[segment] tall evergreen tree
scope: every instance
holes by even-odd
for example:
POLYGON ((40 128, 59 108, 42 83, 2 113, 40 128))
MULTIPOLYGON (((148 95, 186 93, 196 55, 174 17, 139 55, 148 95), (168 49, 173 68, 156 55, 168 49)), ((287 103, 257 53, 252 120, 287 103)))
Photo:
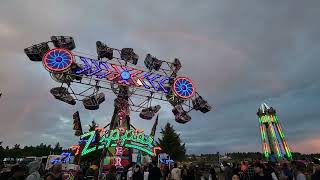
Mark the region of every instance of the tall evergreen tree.
POLYGON ((62 147, 61 147, 59 142, 57 143, 56 144, 53 150, 54 154, 61 154, 62 152, 62 147))
POLYGON ((186 151, 185 144, 181 142, 180 136, 178 135, 170 124, 171 123, 167 123, 164 129, 161 130, 162 137, 158 139, 158 143, 160 147, 161 147, 163 152, 169 154, 171 158, 177 161, 182 160, 185 158, 186 151))
POLYGON ((4 160, 2 159, 5 158, 5 151, 3 147, 2 146, 2 141, 0 141, 0 161, 4 160))

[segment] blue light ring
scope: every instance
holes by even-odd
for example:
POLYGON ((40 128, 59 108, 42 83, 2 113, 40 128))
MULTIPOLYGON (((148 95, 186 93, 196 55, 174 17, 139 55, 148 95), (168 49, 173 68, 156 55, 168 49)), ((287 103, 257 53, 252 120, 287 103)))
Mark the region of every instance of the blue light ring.
POLYGON ((173 84, 173 90, 175 95, 183 99, 189 99, 195 95, 195 88, 194 84, 192 80, 186 77, 180 77, 176 78, 173 84))
POLYGON ((73 55, 69 50, 61 48, 54 48, 56 49, 49 50, 43 57, 42 61, 45 68, 50 72, 59 72, 59 73, 68 71, 74 61, 74 59, 73 55), (59 61, 56 60, 59 58, 59 61))

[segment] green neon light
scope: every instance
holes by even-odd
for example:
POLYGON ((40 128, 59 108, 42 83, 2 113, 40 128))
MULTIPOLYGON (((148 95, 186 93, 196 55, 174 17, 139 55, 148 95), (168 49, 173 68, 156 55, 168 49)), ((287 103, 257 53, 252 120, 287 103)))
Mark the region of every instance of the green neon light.
POLYGON ((275 121, 277 124, 279 121, 277 115, 274 115, 275 121))
POLYGON ((278 124, 276 125, 279 133, 282 140, 284 140, 285 137, 282 131, 282 129, 280 125, 281 124, 278 124))
POLYGON ((150 150, 143 147, 132 144, 125 144, 125 147, 130 148, 139 149, 137 150, 143 151, 152 156, 154 156, 154 153, 150 150))
POLYGON ((81 138, 84 138, 90 136, 87 142, 84 147, 84 148, 81 153, 81 157, 82 156, 89 153, 94 151, 96 148, 97 147, 93 147, 89 149, 88 149, 90 144, 92 141, 94 137, 95 133, 95 131, 93 131, 82 135, 81 138))
POLYGON ((269 126, 270 132, 271 130, 273 144, 275 148, 276 152, 278 158, 281 157, 280 149, 279 148, 277 143, 276 136, 274 130, 272 126, 272 121, 271 123, 270 118, 268 115, 267 117, 269 121, 269 126))
POLYGON ((285 138, 284 131, 283 133, 282 128, 279 122, 278 116, 276 115, 274 115, 275 120, 277 124, 278 131, 280 132, 280 136, 283 142, 283 144, 285 148, 286 154, 289 159, 292 159, 292 155, 290 150, 288 146, 287 145, 285 138))
POLYGON ((99 141, 99 145, 89 148, 92 143, 93 139, 95 135, 95 131, 90 132, 85 134, 81 136, 82 140, 83 138, 87 139, 87 141, 81 153, 81 157, 96 150, 111 147, 121 146, 131 148, 137 149, 143 151, 152 156, 154 156, 155 155, 152 150, 155 146, 154 142, 154 138, 155 137, 151 136, 146 137, 144 133, 138 133, 133 130, 125 130, 122 134, 119 129, 114 129, 109 132, 109 134, 106 134, 101 137, 99 141), (138 144, 139 145, 133 144, 129 144, 129 142, 133 142, 138 144), (119 140, 121 142, 118 144, 119 140))
POLYGON ((265 123, 265 116, 262 116, 261 118, 261 122, 264 123, 265 123))
POLYGON ((263 142, 265 140, 265 136, 263 131, 263 127, 260 127, 261 134, 263 142))
POLYGON ((261 123, 262 125, 262 121, 260 117, 258 117, 260 125, 261 123))

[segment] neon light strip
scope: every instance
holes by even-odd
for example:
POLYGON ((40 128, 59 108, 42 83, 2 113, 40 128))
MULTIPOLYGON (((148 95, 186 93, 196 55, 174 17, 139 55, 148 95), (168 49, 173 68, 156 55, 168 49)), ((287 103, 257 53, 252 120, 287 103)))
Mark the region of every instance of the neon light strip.
POLYGON ((284 144, 287 150, 287 154, 288 158, 290 158, 291 160, 292 156, 291 152, 288 146, 287 145, 286 141, 283 141, 284 144))
POLYGON ((154 156, 154 153, 148 149, 146 149, 146 148, 131 144, 125 144, 125 147, 130 148, 138 149, 139 150, 145 152, 151 156, 154 156))
POLYGON ((82 156, 89 153, 94 151, 95 149, 96 151, 96 147, 91 147, 93 148, 88 149, 90 144, 91 144, 92 141, 95 135, 95 131, 91 131, 91 132, 85 134, 81 136, 82 138, 85 137, 90 136, 85 146, 84 147, 83 151, 81 152, 81 156, 82 156))
POLYGON ((281 124, 278 124, 276 125, 280 134, 280 136, 283 140, 285 138, 284 133, 283 135, 282 129, 280 125, 281 124))
POLYGON ((167 94, 169 93, 169 90, 164 87, 164 84, 169 81, 169 77, 165 75, 156 74, 147 72, 129 67, 123 66, 120 67, 119 65, 108 63, 103 61, 99 61, 95 59, 90 59, 85 57, 79 56, 75 57, 79 57, 82 62, 82 67, 78 70, 73 73, 78 74, 83 74, 87 76, 95 76, 100 79, 105 78, 110 81, 120 77, 120 80, 116 83, 128 85, 139 86, 143 85, 145 89, 150 89, 150 86, 145 82, 148 82, 152 86, 155 91, 162 91, 167 94), (130 74, 130 82, 128 82, 128 79, 123 79, 120 74, 124 71, 128 71, 130 74), (114 70, 109 67, 111 66, 114 70))
POLYGON ((275 113, 274 118, 276 123, 278 124, 279 122, 277 115, 275 113))
MULTIPOLYGON (((287 156, 290 160, 292 157, 291 152, 284 137, 282 138, 282 142, 284 146, 286 153, 287 156)), ((281 126, 280 127, 281 129, 281 126)))
POLYGON ((269 145, 267 144, 266 131, 265 125, 261 126, 263 127, 263 131, 265 139, 264 141, 267 153, 268 153, 268 158, 271 151, 269 145))
POLYGON ((269 124, 269 126, 270 132, 271 130, 273 144, 276 150, 276 151, 278 158, 281 157, 280 149, 279 148, 278 144, 276 140, 276 136, 271 122, 269 118, 269 116, 267 116, 267 117, 269 121, 268 120, 269 124))
POLYGON ((117 129, 111 130, 108 135, 104 134, 99 140, 99 144, 93 145, 93 147, 89 148, 93 141, 97 131, 100 131, 100 133, 104 130, 97 128, 96 127, 96 131, 92 131, 81 136, 80 138, 88 138, 85 145, 83 150, 81 153, 82 156, 87 154, 98 149, 102 149, 105 147, 115 147, 119 145, 114 141, 118 142, 120 139, 121 145, 121 146, 134 148, 145 152, 149 154, 150 155, 154 155, 156 154, 155 150, 160 148, 158 147, 154 147, 154 137, 152 136, 147 136, 143 134, 143 130, 138 130, 138 129, 135 131, 131 130, 117 129), (142 146, 135 145, 131 144, 127 144, 128 141, 133 142, 135 142, 142 145, 142 146), (154 150, 154 152, 151 151, 154 150))
POLYGON ((264 143, 264 149, 265 149, 264 153, 266 158, 270 157, 269 156, 268 146, 267 143, 264 143))
MULTIPOLYGON (((285 136, 282 130, 280 123, 278 123, 277 126, 279 133, 280 131, 280 137, 281 135, 282 142, 286 151, 286 153, 289 159, 290 158, 291 160, 292 156, 291 152, 290 150, 285 139, 285 136)), ((277 121, 278 122, 279 122, 278 117, 275 115, 274 117, 277 121)))
POLYGON ((273 128, 275 132, 279 147, 280 147, 280 151, 282 155, 282 158, 284 156, 285 152, 284 151, 284 147, 282 146, 282 142, 279 136, 279 134, 274 124, 273 123, 273 128))
POLYGON ((263 129, 263 125, 261 125, 260 128, 261 135, 262 139, 262 141, 265 141, 265 137, 263 129))
POLYGON ((260 126, 260 130, 262 141, 263 152, 266 158, 270 157, 269 156, 268 146, 266 142, 266 134, 263 122, 263 115, 261 118, 259 117, 260 126))
POLYGON ((263 124, 262 121, 261 117, 257 118, 259 119, 259 123, 262 124, 263 124))

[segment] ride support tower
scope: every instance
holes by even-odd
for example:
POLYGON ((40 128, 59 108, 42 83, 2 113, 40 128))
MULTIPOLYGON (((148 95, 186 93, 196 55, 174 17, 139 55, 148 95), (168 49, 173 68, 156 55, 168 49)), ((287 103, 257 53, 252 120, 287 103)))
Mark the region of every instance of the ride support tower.
POLYGON ((257 114, 259 119, 261 138, 262 138, 262 142, 263 154, 266 159, 271 160, 272 158, 276 158, 276 160, 284 160, 282 159, 292 160, 292 155, 288 145, 283 131, 280 123, 276 114, 276 111, 271 107, 270 107, 265 103, 263 103, 258 110, 257 114))

